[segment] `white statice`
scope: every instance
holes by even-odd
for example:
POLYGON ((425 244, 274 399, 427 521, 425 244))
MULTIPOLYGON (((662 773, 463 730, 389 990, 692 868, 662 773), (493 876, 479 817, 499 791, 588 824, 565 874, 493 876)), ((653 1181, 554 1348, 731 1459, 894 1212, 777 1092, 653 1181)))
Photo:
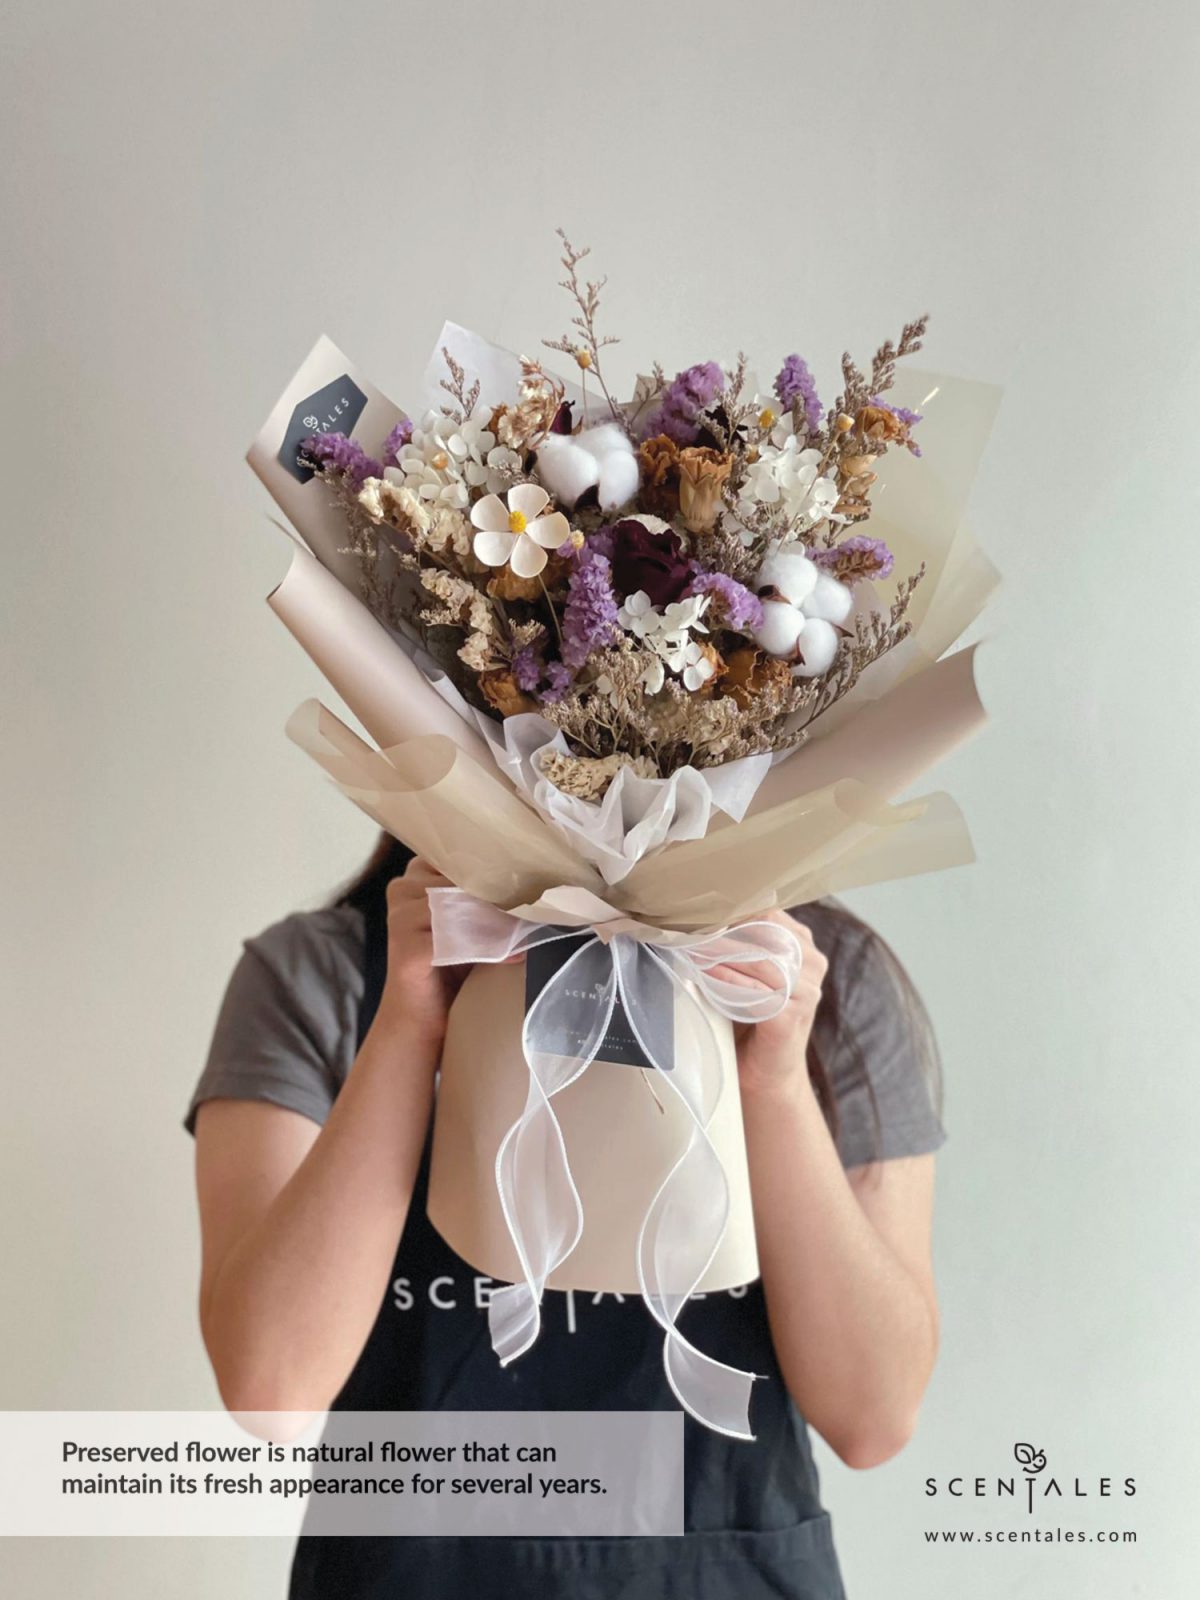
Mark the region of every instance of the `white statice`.
POLYGON ((633 444, 627 433, 614 421, 585 428, 575 434, 548 434, 536 451, 536 475, 548 488, 559 503, 571 509, 589 489, 596 488, 600 510, 610 511, 628 504, 636 494, 639 482, 639 469, 633 444))
POLYGON ((763 601, 763 623, 752 633, 758 646, 769 654, 791 662, 794 675, 801 677, 821 676, 832 666, 839 644, 838 628, 852 611, 853 599, 850 588, 816 565, 802 546, 784 546, 765 557, 753 585, 763 601))
POLYGON ((833 516, 840 493, 835 476, 821 474, 822 455, 817 449, 803 447, 793 431, 788 431, 779 446, 771 443, 760 446, 758 459, 749 465, 740 493, 739 512, 748 519, 759 505, 780 506, 799 531, 808 530, 833 516))

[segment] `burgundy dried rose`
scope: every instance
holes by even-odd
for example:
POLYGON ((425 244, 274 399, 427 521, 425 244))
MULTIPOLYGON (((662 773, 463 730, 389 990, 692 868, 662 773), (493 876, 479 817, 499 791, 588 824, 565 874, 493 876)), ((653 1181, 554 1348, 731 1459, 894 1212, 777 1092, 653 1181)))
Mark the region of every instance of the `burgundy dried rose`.
POLYGON ((672 529, 652 530, 636 519, 628 518, 616 523, 612 530, 612 577, 615 589, 623 596, 645 591, 654 607, 662 607, 679 599, 692 578, 692 569, 678 536, 672 529))

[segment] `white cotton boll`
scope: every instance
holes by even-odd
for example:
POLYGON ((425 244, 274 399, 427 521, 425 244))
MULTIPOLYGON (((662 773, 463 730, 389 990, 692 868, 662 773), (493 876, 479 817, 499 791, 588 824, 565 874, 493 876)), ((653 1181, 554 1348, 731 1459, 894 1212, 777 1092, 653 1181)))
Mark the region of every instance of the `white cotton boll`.
POLYGON ((578 447, 575 440, 567 435, 549 435, 537 449, 536 460, 538 477, 559 504, 572 508, 582 494, 599 482, 599 464, 594 456, 578 447))
POLYGON ((599 459, 598 501, 601 510, 608 511, 623 506, 633 499, 639 486, 639 470, 637 460, 630 450, 612 450, 599 459))
POLYGON ((615 452, 619 451, 625 454, 632 454, 632 446, 628 436, 615 422, 609 422, 582 429, 574 438, 575 445, 598 459, 602 459, 615 452))
POLYGON ((820 618, 802 618, 804 625, 798 639, 798 645, 802 659, 793 668, 793 676, 808 678, 821 675, 828 671, 834 661, 839 641, 838 632, 830 622, 820 618))
POLYGON ((815 585, 809 595, 802 603, 802 609, 807 617, 822 619, 834 624, 839 624, 845 621, 853 606, 853 596, 849 587, 827 572, 819 571, 815 585))
POLYGON ((763 605, 763 622, 752 634, 758 646, 772 656, 787 658, 793 655, 797 642, 806 626, 806 618, 793 606, 783 601, 765 601, 763 605))
POLYGON ((802 605, 814 589, 818 576, 818 567, 801 551, 780 550, 768 555, 760 568, 755 582, 757 590, 775 589, 794 606, 802 605))

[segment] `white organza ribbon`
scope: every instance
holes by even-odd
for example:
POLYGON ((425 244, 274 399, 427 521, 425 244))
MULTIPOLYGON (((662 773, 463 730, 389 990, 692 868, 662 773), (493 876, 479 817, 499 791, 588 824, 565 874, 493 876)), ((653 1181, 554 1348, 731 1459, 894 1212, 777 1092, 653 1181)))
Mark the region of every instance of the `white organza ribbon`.
POLYGON ((773 921, 755 920, 696 938, 643 934, 625 919, 584 929, 525 921, 457 889, 430 890, 435 965, 497 963, 542 944, 583 937, 584 941, 554 973, 524 1016, 522 1044, 530 1075, 525 1107, 502 1141, 496 1160, 496 1179, 503 1213, 522 1268, 523 1281, 492 1292, 488 1323, 495 1352, 505 1365, 530 1349, 541 1329, 541 1302, 548 1277, 571 1254, 583 1232, 583 1213, 552 1099, 587 1069, 605 1041, 618 999, 636 1040, 664 1086, 682 1101, 692 1126, 687 1146, 663 1180, 643 1219, 636 1246, 639 1284, 646 1305, 664 1330, 664 1368, 671 1387, 684 1409, 704 1425, 729 1436, 750 1439, 749 1398, 755 1375, 723 1364, 695 1349, 675 1326, 683 1307, 697 1288, 722 1242, 729 1216, 729 1181, 707 1131, 722 1090, 722 1060, 708 1008, 738 1024, 755 1024, 778 1014, 790 998, 800 971, 802 946, 792 931, 773 921), (677 1018, 689 1010, 699 1048, 663 1059, 655 1044, 652 982, 662 973, 669 979, 677 1018), (752 988, 712 976, 725 963, 764 963, 774 971, 770 987, 752 988))

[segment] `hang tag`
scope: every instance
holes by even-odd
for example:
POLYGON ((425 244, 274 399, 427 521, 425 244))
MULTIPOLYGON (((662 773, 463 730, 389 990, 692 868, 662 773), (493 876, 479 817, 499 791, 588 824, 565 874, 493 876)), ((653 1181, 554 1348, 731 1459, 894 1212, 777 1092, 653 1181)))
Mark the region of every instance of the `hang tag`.
MULTIPOLYGON (((671 1070, 674 1062, 674 989, 669 977, 659 966, 646 962, 642 970, 646 990, 647 1042, 664 1069, 671 1070)), ((526 954, 526 1014, 551 978, 592 936, 584 933, 533 946, 526 954)), ((638 1043, 618 996, 615 1002, 609 1027, 595 1060, 645 1069, 654 1066, 638 1043)), ((578 1055, 586 1037, 582 1026, 564 1031, 564 1037, 548 1041, 551 1051, 567 1056, 578 1055)), ((602 1004, 603 991, 598 988, 594 994, 581 990, 577 998, 581 1020, 586 1006, 602 1004)))

